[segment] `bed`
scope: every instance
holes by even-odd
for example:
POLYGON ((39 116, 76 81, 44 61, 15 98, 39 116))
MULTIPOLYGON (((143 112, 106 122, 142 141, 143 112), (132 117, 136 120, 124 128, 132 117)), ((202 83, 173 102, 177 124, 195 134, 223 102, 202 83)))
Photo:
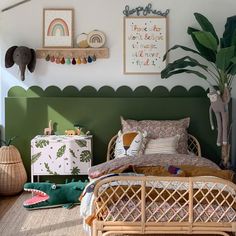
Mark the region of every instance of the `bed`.
MULTIPOLYGON (((84 221, 92 227, 91 235, 95 236, 102 232, 102 235, 126 234, 208 234, 229 235, 230 232, 236 233, 236 185, 224 177, 226 172, 222 175, 218 167, 201 157, 201 151, 200 144, 194 136, 188 134, 188 150, 191 155, 182 155, 196 163, 206 162, 202 165, 209 165, 211 172, 220 173, 213 176, 201 176, 189 177, 167 176, 148 176, 138 173, 133 174, 127 173, 121 173, 116 169, 120 169, 119 160, 114 159, 116 136, 112 138, 108 145, 107 158, 107 163, 116 162, 119 168, 112 169, 110 165, 101 164, 93 168, 90 173, 95 179, 92 184, 93 191, 90 190, 90 198, 81 203, 82 209, 86 203, 91 202, 89 213, 84 221), (94 177, 92 173, 97 173, 94 177)), ((138 167, 139 159, 135 162, 138 167)))

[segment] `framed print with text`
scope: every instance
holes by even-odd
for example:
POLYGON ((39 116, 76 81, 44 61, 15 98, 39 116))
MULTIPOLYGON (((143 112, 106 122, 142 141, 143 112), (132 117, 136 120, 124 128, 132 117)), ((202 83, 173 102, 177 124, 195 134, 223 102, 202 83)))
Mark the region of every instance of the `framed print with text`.
POLYGON ((166 65, 165 60, 163 63, 163 56, 167 49, 167 17, 125 17, 124 20, 124 74, 158 74, 164 69, 166 65))

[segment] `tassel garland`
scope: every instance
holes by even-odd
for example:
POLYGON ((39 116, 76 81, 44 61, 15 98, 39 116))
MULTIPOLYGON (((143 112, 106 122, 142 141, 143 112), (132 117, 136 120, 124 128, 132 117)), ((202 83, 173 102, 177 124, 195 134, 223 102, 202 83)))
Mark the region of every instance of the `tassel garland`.
POLYGON ((60 64, 65 65, 63 64, 71 65, 69 64, 76 65, 85 64, 89 63, 89 64, 96 61, 96 55, 94 55, 90 56, 90 55, 87 57, 77 57, 79 58, 72 57, 74 58, 66 57, 68 58, 60 57, 57 56, 56 58, 54 55, 50 56, 49 53, 45 58, 46 61, 58 64, 60 64))

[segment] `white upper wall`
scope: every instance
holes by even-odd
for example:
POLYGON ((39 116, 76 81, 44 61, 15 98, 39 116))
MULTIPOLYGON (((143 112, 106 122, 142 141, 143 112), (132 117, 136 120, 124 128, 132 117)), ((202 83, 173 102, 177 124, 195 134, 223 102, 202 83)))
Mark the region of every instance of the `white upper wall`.
MULTIPOLYGON (((151 89, 158 85, 163 85, 170 89, 176 85, 183 85, 188 89, 196 84, 206 88, 207 86, 206 82, 193 75, 183 74, 171 78, 166 80, 162 80, 159 75, 123 75, 123 12, 125 5, 129 5, 132 9, 138 6, 145 6, 149 3, 152 3, 154 9, 165 11, 168 7, 170 9, 169 18, 169 27, 168 43, 170 47, 176 44, 180 44, 192 47, 193 46, 190 38, 186 32, 188 26, 198 27, 193 15, 194 12, 199 12, 207 16, 214 26, 219 36, 222 35, 227 17, 235 14, 236 4, 236 0, 160 0, 156 1, 136 0, 137 1, 129 0, 62 0, 53 1, 43 0, 32 0, 32 1, 6 12, 0 13, 0 39, 1 65, 2 107, 3 105, 3 97, 5 97, 9 88, 15 85, 19 85, 26 88, 35 85, 45 88, 51 85, 56 85, 62 88, 71 85, 81 88, 84 86, 89 85, 99 88, 107 84, 115 89, 125 84, 133 89, 141 85, 147 86, 151 89), (108 59, 99 59, 95 63, 84 65, 59 65, 41 60, 37 60, 36 70, 33 74, 27 72, 25 81, 21 82, 19 76, 19 70, 16 65, 8 69, 4 69, 4 58, 6 50, 13 45, 24 45, 35 49, 42 47, 42 20, 43 8, 74 8, 75 36, 83 32, 87 33, 95 29, 101 30, 106 34, 107 40, 106 45, 110 51, 110 55, 108 59)), ((181 51, 171 53, 170 61, 182 55, 181 51)), ((236 97, 236 93, 234 88, 232 96, 236 97)))

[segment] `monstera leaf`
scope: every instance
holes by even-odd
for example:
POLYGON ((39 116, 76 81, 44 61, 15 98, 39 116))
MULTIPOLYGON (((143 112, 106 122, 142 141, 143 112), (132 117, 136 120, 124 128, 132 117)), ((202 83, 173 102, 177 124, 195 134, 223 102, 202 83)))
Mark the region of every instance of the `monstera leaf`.
POLYGON ((49 141, 44 139, 40 140, 38 140, 35 142, 35 146, 38 148, 43 148, 48 145, 49 145, 49 141))
POLYGON ((89 162, 90 161, 92 156, 90 151, 88 150, 83 150, 81 153, 80 157, 80 161, 83 162, 89 162))

